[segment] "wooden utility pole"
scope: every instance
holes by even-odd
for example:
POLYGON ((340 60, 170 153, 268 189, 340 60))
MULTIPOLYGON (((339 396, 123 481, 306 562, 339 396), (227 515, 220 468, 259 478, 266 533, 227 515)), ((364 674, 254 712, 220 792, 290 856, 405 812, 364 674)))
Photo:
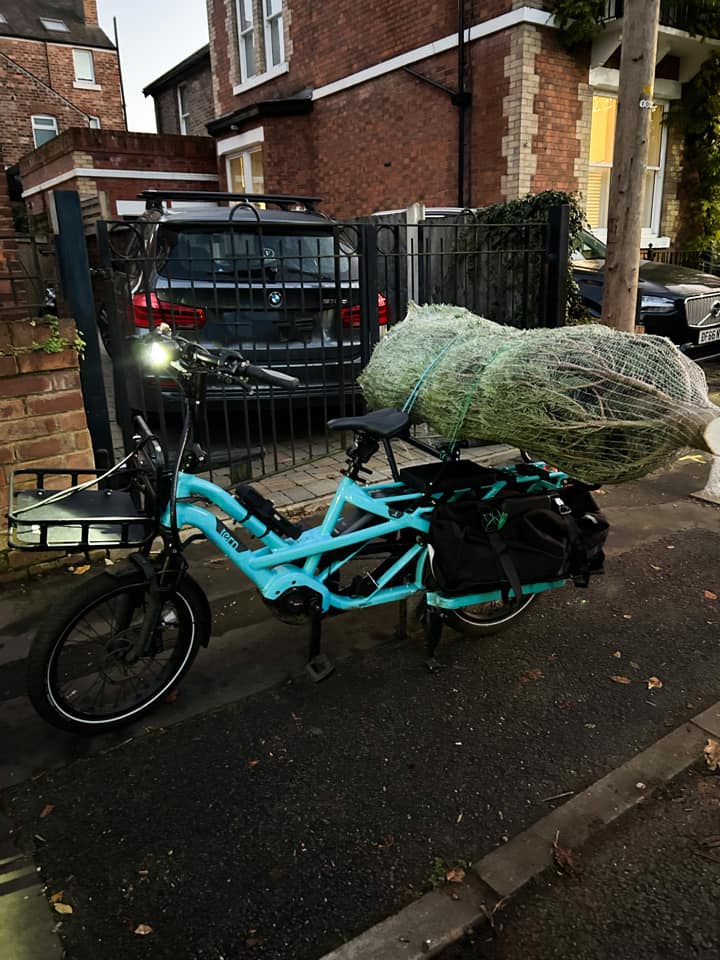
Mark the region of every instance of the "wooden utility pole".
POLYGON ((619 330, 633 331, 635 323, 641 236, 641 221, 651 113, 655 109, 653 98, 660 0, 625 0, 624 7, 618 105, 609 200, 607 253, 602 313, 602 322, 619 330))

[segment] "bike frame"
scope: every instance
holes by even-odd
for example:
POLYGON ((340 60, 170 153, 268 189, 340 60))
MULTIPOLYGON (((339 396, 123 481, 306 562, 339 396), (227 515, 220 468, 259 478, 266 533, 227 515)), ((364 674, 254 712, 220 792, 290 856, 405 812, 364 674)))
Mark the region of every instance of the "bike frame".
MULTIPOLYGON (((343 477, 321 523, 316 527, 303 531, 297 539, 290 541, 268 529, 266 524, 230 494, 215 484, 192 474, 180 472, 177 481, 176 521, 178 529, 184 526, 197 528, 254 583, 267 600, 276 600, 287 590, 305 587, 319 595, 321 612, 354 610, 402 600, 427 591, 424 583, 428 550, 425 539, 434 504, 423 494, 395 481, 361 485, 350 477, 343 477), (416 531, 415 542, 374 582, 376 589, 367 596, 349 596, 333 592, 327 585, 328 578, 351 560, 370 541, 406 530, 416 531), (261 541, 265 545, 252 551, 242 544, 223 521, 206 507, 189 501, 199 498, 209 501, 261 541), (346 505, 373 514, 379 521, 355 532, 335 533, 335 527, 346 505), (319 569, 323 555, 348 549, 348 555, 319 569), (389 585, 403 570, 407 581, 402 585, 389 585)), ((429 605, 449 609, 503 599, 502 591, 451 598, 429 591, 426 598, 429 605)), ((528 477, 528 487, 552 490, 566 475, 549 471, 547 484, 536 477, 528 477)), ((565 579, 523 586, 523 594, 537 593, 565 585, 565 579)), ((485 498, 496 496, 507 485, 503 479, 487 487, 485 498)), ((169 506, 160 520, 164 528, 172 527, 169 506)))

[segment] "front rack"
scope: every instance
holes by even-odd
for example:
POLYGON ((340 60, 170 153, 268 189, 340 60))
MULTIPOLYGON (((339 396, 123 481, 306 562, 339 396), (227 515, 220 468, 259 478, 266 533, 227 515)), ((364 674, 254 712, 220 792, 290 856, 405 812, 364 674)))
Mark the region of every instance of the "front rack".
POLYGON ((8 542, 11 547, 24 550, 43 550, 86 551, 93 549, 137 548, 149 544, 157 533, 161 503, 162 469, 145 453, 139 449, 130 462, 109 472, 88 468, 27 468, 14 471, 10 479, 9 527, 8 542), (99 481, 96 489, 72 490, 94 478, 99 481))

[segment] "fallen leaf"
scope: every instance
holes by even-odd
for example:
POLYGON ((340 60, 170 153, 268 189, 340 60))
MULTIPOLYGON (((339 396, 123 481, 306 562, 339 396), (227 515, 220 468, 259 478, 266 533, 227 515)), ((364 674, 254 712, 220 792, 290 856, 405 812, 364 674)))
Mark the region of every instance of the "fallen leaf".
POLYGON ((539 668, 535 668, 525 672, 520 678, 520 683, 527 683, 531 681, 539 680, 544 677, 543 671, 539 668))
POLYGON ((666 545, 666 549, 670 550, 674 550, 675 548, 675 546, 673 545, 666 545))
POLYGON ((704 595, 705 599, 715 601, 713 600, 717 600, 717 594, 714 592, 709 590, 705 590, 704 595))
POLYGON ((84 574, 90 570, 91 568, 90 564, 86 564, 75 567, 72 571, 74 575, 80 575, 84 574))
POLYGON ((253 767, 259 764, 260 760, 258 759, 252 759, 248 761, 247 766, 249 767, 253 767))
POLYGON ((456 866, 450 869, 446 874, 446 881, 452 883, 462 883, 465 879, 465 870, 461 867, 456 866))
POLYGON ((712 738, 708 738, 704 751, 705 760, 708 767, 712 772, 720 769, 720 742, 712 738))
POLYGON ((48 816, 54 809, 54 804, 47 804, 43 809, 40 814, 40 818, 44 818, 48 816))
POLYGON ((264 938, 260 937, 252 937, 246 939, 246 945, 250 947, 264 944, 264 938))
POLYGON ((62 900, 65 892, 61 890, 53 894, 49 898, 51 903, 56 903, 62 900))
POLYGON ((176 688, 173 690, 164 697, 164 702, 169 703, 175 702, 178 697, 178 689, 176 688))
POLYGON ((619 650, 617 650, 611 655, 615 658, 621 658, 622 656, 621 651, 619 650))
POLYGON ((110 558, 105 556, 104 561, 105 566, 113 566, 115 562, 110 558))
POLYGON ((585 723, 584 726, 588 729, 594 729, 596 728, 596 724, 594 723, 585 723))
POLYGON ((572 877, 578 876, 582 872, 575 855, 571 849, 561 847, 558 842, 559 834, 557 834, 552 846, 553 848, 553 859, 557 867, 563 872, 572 877))
POLYGON ((61 914, 73 914, 73 908, 68 904, 61 902, 54 902, 53 905, 55 911, 61 914))
POLYGON ((690 455, 687 455, 679 458, 679 462, 690 461, 696 462, 703 463, 707 462, 705 458, 702 454, 694 454, 690 455))
POLYGON ((144 923, 140 923, 134 930, 134 934, 142 936, 148 935, 153 932, 153 928, 149 925, 144 923))
POLYGON ((632 619, 632 615, 627 613, 623 615, 624 620, 625 619, 628 620, 632 619))
POLYGON ((653 570, 657 571, 661 571, 662 569, 662 567, 654 564, 650 564, 650 566, 653 570))
POLYGON ((651 676, 647 681, 647 685, 648 689, 661 689, 663 686, 663 682, 659 678, 655 676, 651 676))
POLYGON ((639 669, 639 663, 633 660, 632 660, 628 662, 633 669, 639 669))
POLYGON ((610 677, 611 681, 621 684, 631 684, 632 682, 630 678, 623 676, 619 676, 615 675, 610 677))

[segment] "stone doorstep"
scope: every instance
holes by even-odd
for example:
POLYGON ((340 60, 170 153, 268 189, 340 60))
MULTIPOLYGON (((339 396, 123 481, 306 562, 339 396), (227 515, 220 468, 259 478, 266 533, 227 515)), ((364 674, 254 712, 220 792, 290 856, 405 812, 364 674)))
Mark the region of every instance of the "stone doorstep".
POLYGON ((661 786, 676 777, 700 759, 708 734, 720 737, 720 706, 718 702, 638 754, 471 866, 463 883, 429 893, 325 956, 320 960, 425 960, 435 956, 470 930, 490 921, 493 911, 505 899, 516 894, 531 880, 553 864, 553 842, 576 850, 627 811, 643 802, 661 786))

